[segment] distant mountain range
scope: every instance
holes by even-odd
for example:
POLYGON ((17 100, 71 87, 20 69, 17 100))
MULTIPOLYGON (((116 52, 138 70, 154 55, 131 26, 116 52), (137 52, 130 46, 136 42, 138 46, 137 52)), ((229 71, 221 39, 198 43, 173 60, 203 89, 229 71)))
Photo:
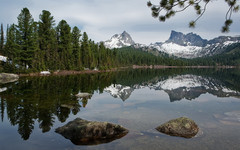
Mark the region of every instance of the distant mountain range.
POLYGON ((125 31, 121 34, 115 34, 111 39, 104 42, 106 47, 111 49, 116 48, 128 47, 129 46, 136 48, 141 49, 144 51, 154 50, 159 52, 161 53, 165 53, 171 56, 174 56, 184 58, 195 58, 200 57, 213 56, 219 54, 221 54, 227 51, 229 46, 240 43, 240 36, 235 37, 227 36, 220 36, 216 38, 210 40, 202 39, 199 35, 192 33, 184 34, 180 32, 172 31, 168 40, 164 42, 158 42, 148 45, 137 43, 134 42, 134 41, 129 34, 125 31))
POLYGON ((147 87, 151 89, 158 90, 162 90, 168 94, 171 102, 178 101, 183 99, 192 100, 198 98, 200 95, 208 93, 214 95, 218 97, 240 97, 240 92, 235 90, 228 87, 223 83, 219 80, 214 79, 209 77, 205 77, 189 74, 185 74, 187 75, 177 75, 179 76, 170 77, 167 79, 154 81, 142 84, 137 84, 130 87, 131 86, 125 86, 118 84, 114 84, 104 89, 104 91, 109 93, 115 98, 119 98, 123 100, 124 101, 128 99, 133 91, 136 89, 146 88, 147 87))

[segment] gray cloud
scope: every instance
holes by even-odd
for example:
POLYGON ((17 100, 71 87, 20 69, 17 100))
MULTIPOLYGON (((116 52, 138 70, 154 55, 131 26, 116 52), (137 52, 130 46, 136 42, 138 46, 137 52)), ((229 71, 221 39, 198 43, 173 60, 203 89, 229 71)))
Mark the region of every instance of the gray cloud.
MULTIPOLYGON (((214 1, 210 4, 206 13, 199 21, 195 29, 188 29, 188 22, 196 18, 196 16, 193 10, 188 10, 180 14, 178 14, 171 19, 163 23, 151 17, 151 11, 146 5, 147 0, 94 0, 21 0, 0 0, 1 7, 0 12, 0 22, 6 24, 17 23, 17 17, 23 7, 28 7, 35 20, 37 21, 42 10, 49 10, 55 18, 57 24, 61 19, 65 19, 71 26, 78 26, 82 31, 86 31, 89 35, 89 37, 96 41, 101 41, 109 39, 114 33, 121 33, 124 29, 131 34, 136 42, 148 44, 154 42, 167 40, 171 30, 181 31, 185 33, 190 32, 194 32, 208 39, 221 35, 220 29, 224 22, 224 18, 227 8, 224 1, 214 1)), ((240 13, 233 15, 234 23, 231 27, 231 32, 224 35, 240 35, 240 31, 238 27, 240 23, 240 13)), ((152 0, 157 3, 159 0, 152 0)))

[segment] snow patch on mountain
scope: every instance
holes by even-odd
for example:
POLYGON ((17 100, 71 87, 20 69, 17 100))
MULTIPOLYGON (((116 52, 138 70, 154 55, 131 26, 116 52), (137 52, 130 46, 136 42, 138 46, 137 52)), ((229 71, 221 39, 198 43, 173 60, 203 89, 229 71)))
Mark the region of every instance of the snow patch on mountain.
POLYGON ((154 48, 162 52, 164 52, 168 54, 173 55, 178 57, 191 58, 199 57, 200 54, 201 56, 202 47, 195 46, 191 46, 187 45, 188 46, 183 46, 170 42, 171 43, 156 44, 152 44, 148 47, 153 48, 154 48))
POLYGON ((226 41, 222 44, 225 46, 227 46, 235 43, 239 43, 240 41, 226 41))

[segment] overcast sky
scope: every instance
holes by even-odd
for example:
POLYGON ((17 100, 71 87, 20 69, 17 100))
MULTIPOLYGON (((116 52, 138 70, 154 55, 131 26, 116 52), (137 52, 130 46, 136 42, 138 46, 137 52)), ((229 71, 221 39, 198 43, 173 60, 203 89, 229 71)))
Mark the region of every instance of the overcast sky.
MULTIPOLYGON (((203 38, 210 39, 222 35, 226 35, 233 36, 240 35, 240 12, 233 15, 234 22, 230 29, 230 33, 226 34, 222 34, 220 30, 224 22, 225 14, 228 8, 223 0, 214 0, 209 4, 208 9, 204 16, 198 21, 196 28, 192 29, 188 27, 188 22, 195 19, 196 16, 192 8, 182 13, 176 15, 172 18, 163 23, 152 17, 150 9, 146 6, 147 0, 0 0, 0 23, 7 24, 17 23, 17 17, 21 11, 22 8, 27 7, 35 20, 35 21, 39 21, 39 14, 41 14, 42 10, 49 10, 56 20, 56 24, 63 19, 67 21, 72 27, 75 26, 79 27, 82 31, 86 31, 91 39, 95 40, 96 42, 103 41, 111 38, 111 36, 117 33, 121 33, 125 30, 130 34, 135 42, 146 44, 157 42, 161 42, 167 40, 169 37, 171 30, 173 30, 185 33, 193 32, 198 34, 203 38)), ((152 2, 158 3, 158 0, 152 0, 152 2)))

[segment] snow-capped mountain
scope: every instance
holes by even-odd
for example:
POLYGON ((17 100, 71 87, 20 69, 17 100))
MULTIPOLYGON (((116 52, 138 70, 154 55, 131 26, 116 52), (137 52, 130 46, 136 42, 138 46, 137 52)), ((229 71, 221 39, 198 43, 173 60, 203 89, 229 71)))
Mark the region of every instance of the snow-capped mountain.
POLYGON ((119 34, 115 34, 115 35, 111 37, 111 39, 104 42, 104 43, 106 47, 111 49, 114 48, 122 48, 122 47, 134 45, 135 43, 132 39, 130 35, 125 31, 123 33, 119 34))
POLYGON ((104 91, 110 93, 113 97, 118 98, 120 98, 124 101, 129 98, 131 94, 135 89, 139 89, 147 87, 151 89, 158 90, 162 90, 168 94, 171 102, 178 101, 183 99, 192 100, 198 97, 203 94, 208 93, 220 97, 240 97, 240 91, 237 91, 227 87, 227 86, 220 81, 209 77, 204 77, 195 75, 187 74, 185 75, 180 75, 172 77, 170 77, 167 79, 160 81, 154 81, 142 84, 143 85, 133 85, 132 87, 128 86, 119 85, 112 85, 104 89, 104 91))
POLYGON ((193 33, 189 33, 185 35, 186 34, 180 33, 182 32, 171 31, 171 34, 169 38, 165 43, 173 43, 183 46, 193 46, 202 47, 206 46, 207 41, 206 39, 202 39, 199 35, 193 33))
POLYGON ((227 48, 229 46, 233 44, 240 43, 240 37, 221 36, 208 41, 209 40, 203 39, 198 35, 193 33, 184 34, 180 32, 172 31, 169 39, 166 41, 162 43, 157 42, 159 43, 150 44, 149 48, 156 49, 159 51, 167 53, 167 54, 179 57, 186 58, 192 58, 208 56, 212 56, 214 55, 223 53, 227 48))
POLYGON ((192 33, 184 34, 180 32, 172 31, 171 32, 169 39, 164 42, 159 42, 153 43, 148 46, 141 44, 133 42, 132 38, 131 37, 128 33, 124 32, 122 34, 118 34, 114 35, 111 39, 105 42, 106 47, 111 48, 121 48, 125 46, 132 46, 135 48, 142 49, 143 51, 156 50, 162 53, 165 53, 171 56, 174 56, 184 58, 195 58, 199 57, 212 56, 218 54, 224 53, 228 47, 234 44, 240 44, 240 36, 236 37, 226 36, 221 36, 210 40, 202 39, 199 35, 192 33))

